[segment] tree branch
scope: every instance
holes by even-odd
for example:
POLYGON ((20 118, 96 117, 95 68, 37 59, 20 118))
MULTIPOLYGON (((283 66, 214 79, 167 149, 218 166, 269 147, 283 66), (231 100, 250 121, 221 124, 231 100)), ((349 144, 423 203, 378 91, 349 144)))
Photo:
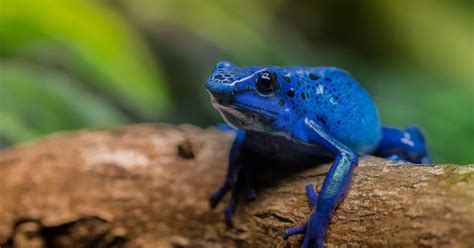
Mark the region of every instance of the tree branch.
MULTIPOLYGON (((211 210, 206 199, 223 182, 227 163, 227 154, 233 135, 212 129, 204 130, 187 125, 178 127, 166 125, 135 125, 112 131, 85 131, 53 135, 34 144, 23 145, 0 153, 0 245, 23 247, 27 245, 48 246, 123 246, 146 245, 152 247, 296 247, 301 240, 301 236, 291 237, 287 242, 282 239, 283 229, 303 223, 309 212, 305 189, 306 183, 314 183, 318 190, 321 186, 328 164, 294 171, 272 168, 260 180, 257 200, 249 203, 242 200, 237 208, 233 228, 226 227, 223 218, 224 203, 211 210)), ((327 246, 403 246, 468 247, 474 245, 474 166, 439 165, 431 166, 403 165, 371 157, 361 158, 359 165, 355 170, 351 190, 336 211, 326 238, 327 246)))

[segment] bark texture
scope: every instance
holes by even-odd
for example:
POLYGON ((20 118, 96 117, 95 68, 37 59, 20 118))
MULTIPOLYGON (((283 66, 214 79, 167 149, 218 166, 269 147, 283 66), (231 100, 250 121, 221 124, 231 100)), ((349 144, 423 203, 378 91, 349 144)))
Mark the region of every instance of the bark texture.
MULTIPOLYGON (((147 124, 124 127, 113 131, 84 131, 54 135, 34 143, 19 146, 0 153, 0 246, 97 247, 143 246, 148 247, 297 247, 303 236, 295 236, 284 242, 282 235, 283 229, 303 223, 309 212, 304 187, 307 183, 313 183, 320 188, 329 164, 317 165, 311 168, 280 172, 276 169, 266 172, 259 185, 257 201, 249 202, 241 200, 236 212, 233 227, 227 227, 223 220, 224 203, 211 210, 207 201, 209 194, 220 186, 224 179, 232 134, 210 129, 204 130, 191 126, 151 125, 147 124)), ((427 166, 404 165, 372 157, 362 158, 354 173, 351 189, 336 211, 326 238, 327 247, 474 247, 474 166, 439 165, 427 166)))

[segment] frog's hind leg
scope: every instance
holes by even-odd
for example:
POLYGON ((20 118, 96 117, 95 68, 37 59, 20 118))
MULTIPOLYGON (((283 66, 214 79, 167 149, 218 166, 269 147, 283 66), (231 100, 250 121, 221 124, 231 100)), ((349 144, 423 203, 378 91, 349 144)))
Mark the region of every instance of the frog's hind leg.
POLYGON ((372 154, 372 155, 392 160, 402 161, 411 163, 426 164, 431 163, 431 157, 428 152, 424 137, 420 129, 416 127, 409 127, 404 130, 393 128, 384 127, 382 130, 382 138, 376 150, 372 154))

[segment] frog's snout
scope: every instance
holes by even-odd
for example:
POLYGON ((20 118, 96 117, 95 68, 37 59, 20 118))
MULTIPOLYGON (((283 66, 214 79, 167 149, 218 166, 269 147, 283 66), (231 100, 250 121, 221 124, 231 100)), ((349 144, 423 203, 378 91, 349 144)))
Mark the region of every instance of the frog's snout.
POLYGON ((220 74, 216 75, 212 74, 208 80, 206 82, 206 88, 213 96, 231 94, 233 87, 232 81, 226 79, 221 75, 220 74))
POLYGON ((239 68, 231 63, 225 61, 217 62, 215 69, 206 82, 206 87, 209 92, 214 96, 219 95, 230 95, 235 86, 234 81, 236 80, 237 72, 239 68))

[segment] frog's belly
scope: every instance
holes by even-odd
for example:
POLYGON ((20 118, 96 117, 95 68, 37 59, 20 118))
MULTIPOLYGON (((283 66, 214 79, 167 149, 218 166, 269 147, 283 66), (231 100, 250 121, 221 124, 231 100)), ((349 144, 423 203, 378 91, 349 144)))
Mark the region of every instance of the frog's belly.
POLYGON ((330 154, 323 148, 317 145, 311 145, 300 143, 282 136, 276 136, 260 134, 254 134, 250 133, 246 141, 246 146, 260 157, 271 160, 277 161, 281 163, 308 163, 320 161, 322 157, 328 157, 330 154))

